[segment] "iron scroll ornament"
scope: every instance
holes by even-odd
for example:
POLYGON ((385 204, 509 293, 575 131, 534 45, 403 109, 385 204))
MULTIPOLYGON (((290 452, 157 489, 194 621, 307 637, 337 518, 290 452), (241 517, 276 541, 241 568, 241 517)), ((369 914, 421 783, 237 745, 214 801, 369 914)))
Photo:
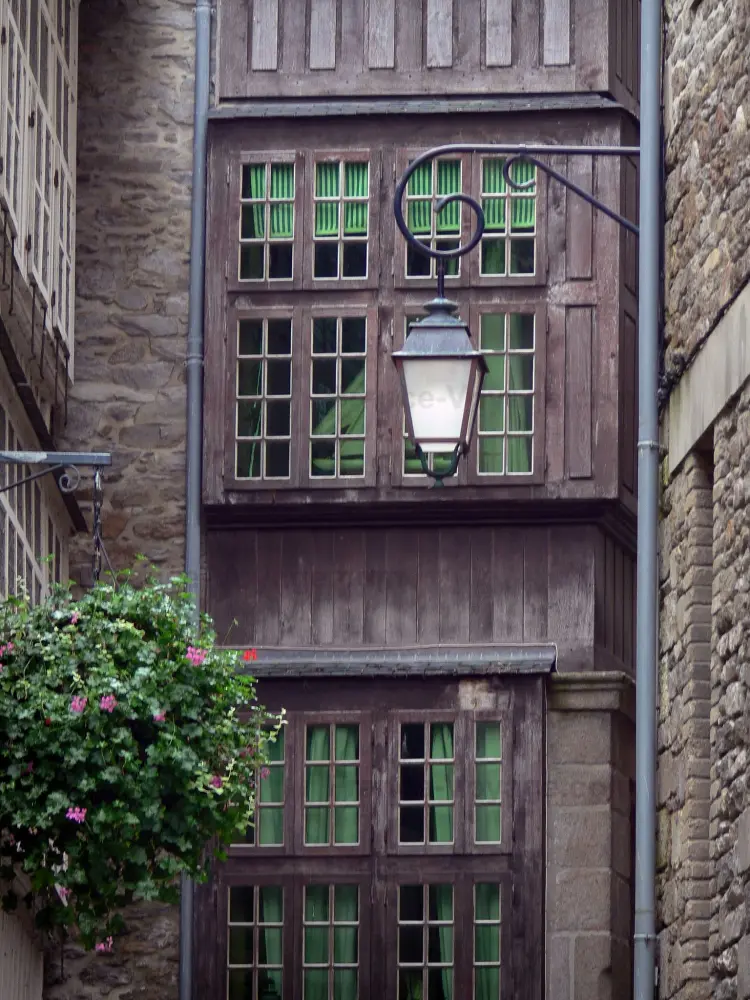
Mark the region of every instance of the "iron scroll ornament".
POLYGON ((639 157, 640 147, 598 146, 567 146, 478 143, 467 144, 457 143, 431 148, 414 159, 401 176, 394 194, 394 214, 397 225, 408 245, 423 255, 438 260, 439 295, 443 295, 444 261, 463 256, 475 248, 484 234, 485 222, 483 210, 477 200, 463 193, 449 194, 437 200, 432 209, 438 215, 447 205, 458 201, 466 204, 475 212, 477 224, 468 242, 453 249, 441 250, 426 245, 409 228, 404 216, 403 199, 412 176, 422 165, 442 157, 465 153, 480 153, 507 157, 503 165, 503 176, 509 188, 520 192, 527 191, 535 184, 535 180, 521 182, 513 179, 509 171, 516 162, 530 163, 609 217, 635 236, 640 235, 638 226, 605 204, 540 158, 551 155, 605 157, 639 157))

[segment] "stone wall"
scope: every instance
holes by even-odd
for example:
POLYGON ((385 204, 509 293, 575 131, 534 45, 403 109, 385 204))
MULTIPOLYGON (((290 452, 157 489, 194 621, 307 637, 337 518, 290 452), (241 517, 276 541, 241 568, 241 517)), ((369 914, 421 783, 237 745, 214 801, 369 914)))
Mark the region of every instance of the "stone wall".
POLYGON ((746 1000, 750 995, 750 788, 748 781, 750 742, 750 384, 717 421, 714 430, 715 450, 714 515, 713 542, 714 558, 713 632, 711 714, 711 832, 713 891, 710 932, 712 996, 715 1000, 746 1000))
MULTIPOLYGON (((110 558, 117 569, 131 566, 137 553, 147 556, 165 575, 182 571, 184 562, 185 373, 191 190, 194 15, 190 0, 98 0, 81 6, 78 138, 77 292, 75 384, 71 394, 65 445, 113 452, 113 467, 104 474, 104 538, 110 558)), ((177 996, 178 960, 178 915, 174 907, 138 906, 126 913, 129 933, 116 940, 112 955, 85 953, 73 943, 47 955, 45 1000, 171 1000, 177 996)), ((72 576, 86 583, 90 578, 91 541, 80 536, 72 547, 72 576)))
MULTIPOLYGON (((79 47, 77 272, 75 384, 70 399, 66 443, 73 447, 112 451, 114 467, 105 474, 104 537, 114 568, 127 568, 140 552, 167 573, 182 571, 184 546, 185 371, 191 190, 194 15, 190 0, 100 0, 81 5, 79 47)), ((79 538, 73 560, 84 583, 89 572, 90 541, 79 538)))
POLYGON ((666 328, 668 369, 678 360, 674 352, 689 354, 699 339, 713 326, 721 308, 744 286, 750 270, 750 133, 750 79, 747 54, 750 41, 750 0, 665 0, 666 28, 665 126, 667 135, 666 328))
POLYGON ((709 850, 709 770, 710 650, 712 574, 712 471, 710 458, 690 456, 664 493, 662 502, 660 582, 661 605, 658 740, 659 763, 657 804, 659 812, 657 852, 657 878, 661 996, 686 1000, 707 999, 709 917, 710 913, 709 850))

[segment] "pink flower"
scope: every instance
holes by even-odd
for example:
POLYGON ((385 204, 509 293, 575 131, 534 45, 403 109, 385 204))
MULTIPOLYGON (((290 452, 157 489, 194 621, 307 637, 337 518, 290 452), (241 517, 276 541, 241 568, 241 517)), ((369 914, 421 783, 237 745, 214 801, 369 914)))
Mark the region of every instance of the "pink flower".
POLYGON ((80 614, 76 609, 71 616, 70 620, 70 624, 75 625, 80 620, 80 614))
POLYGON ((115 696, 110 694, 102 697, 99 702, 99 706, 101 710, 111 714, 117 704, 115 696))
POLYGON ((6 654, 9 654, 13 652, 14 647, 12 643, 8 643, 0 646, 0 657, 6 654))
POLYGON ((32 773, 34 769, 34 765, 33 761, 31 761, 27 764, 26 769, 26 773, 32 773))
POLYGON ((113 948, 113 940, 112 936, 108 936, 104 941, 96 943, 95 947, 95 951, 99 953, 107 953, 112 952, 113 948))
POLYGON ((70 807, 66 813, 66 818, 79 824, 83 823, 85 820, 87 809, 78 807, 70 807))
POLYGON ((58 894, 64 903, 66 903, 72 891, 69 888, 61 886, 57 886, 57 890, 58 894))
POLYGON ((221 777, 217 775, 213 775, 209 782, 211 786, 217 789, 221 788, 223 784, 223 781, 221 777))
POLYGON ((153 714, 153 721, 158 722, 165 722, 165 711, 162 710, 153 714))
POLYGON ((264 780, 270 776, 270 768, 263 766, 260 771, 260 778, 264 780))
POLYGON ((73 713, 79 714, 83 712, 87 704, 87 698, 83 696, 76 696, 71 700, 70 709, 73 713))
POLYGON ((207 653, 206 651, 197 647, 187 646, 186 657, 193 665, 198 666, 205 660, 207 653))

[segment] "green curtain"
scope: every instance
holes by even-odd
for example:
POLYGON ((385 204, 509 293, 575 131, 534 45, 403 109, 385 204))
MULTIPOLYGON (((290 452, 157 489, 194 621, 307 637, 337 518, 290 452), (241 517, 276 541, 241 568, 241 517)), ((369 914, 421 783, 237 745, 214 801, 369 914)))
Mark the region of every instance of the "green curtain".
MULTIPOLYGON (((503 171, 504 159, 485 159, 483 163, 483 176, 482 189, 484 194, 493 195, 505 194, 506 186, 503 171)), ((485 216, 485 226, 487 232, 505 232, 505 205, 506 199, 501 197, 483 199, 482 206, 485 216)))
POLYGON ((304 963, 320 968, 305 968, 304 1000, 328 1000, 330 968, 333 967, 334 985, 334 997, 338 1000, 357 1000, 357 968, 343 969, 335 967, 343 965, 357 966, 358 960, 358 887, 351 885, 336 885, 333 890, 333 911, 331 912, 330 886, 326 885, 311 885, 305 889, 305 920, 304 963), (333 926, 333 956, 329 955, 331 923, 333 926), (348 923, 352 926, 339 926, 348 923))
MULTIPOLYGON (((451 194, 460 193, 461 189, 461 164, 459 160, 440 160, 437 164, 437 192, 438 198, 451 194)), ((460 230, 460 218, 461 206, 460 202, 453 202, 445 207, 436 217, 436 233, 441 234, 458 234, 460 230)))
MULTIPOLYGON (((253 440, 249 441, 250 447, 250 459, 247 474, 250 474, 256 466, 256 458, 259 454, 262 444, 260 437, 262 429, 262 411, 265 403, 261 401, 258 407, 257 419, 255 425, 252 429, 253 440)), ((262 396, 263 378, 263 369, 264 361, 259 361, 257 371, 257 379, 254 394, 260 400, 262 396)), ((259 471, 262 472, 261 463, 258 462, 259 471)), ((238 468, 238 476, 240 471, 238 468)))
POLYGON ((357 804, 359 796, 359 777, 357 760, 358 756, 358 727, 354 725, 335 726, 334 748, 335 752, 335 784, 333 844, 356 844, 359 839, 359 809, 357 804))
POLYGON ((250 192, 252 200, 258 199, 259 203, 252 205, 254 231, 257 235, 264 234, 264 209, 266 169, 265 163, 250 166, 250 192))
MULTIPOLYGON (((430 755, 432 760, 451 760, 451 763, 441 764, 430 763, 430 800, 444 802, 453 800, 453 727, 449 724, 431 724, 430 729, 430 755)), ((453 840, 453 805, 430 805, 430 842, 448 843, 453 840)))
MULTIPOLYGON (((358 926, 353 926, 358 924, 358 887, 354 885, 341 885, 334 888, 334 919, 337 924, 344 922, 351 923, 352 926, 334 927, 334 965, 358 965, 358 926)), ((358 995, 357 982, 357 969, 334 969, 334 1000, 355 1000, 358 995)))
MULTIPOLYGON (((508 436, 507 441, 508 454, 507 471, 511 473, 531 472, 531 460, 532 436, 528 435, 523 437, 508 436)), ((526 418, 526 402, 529 397, 508 395, 508 428, 509 432, 530 431, 526 418)), ((509 355, 509 390, 530 389, 529 385, 524 385, 524 364, 526 360, 525 356, 509 355)))
POLYGON ((344 210, 344 235, 366 235, 368 227, 368 190, 369 172, 367 162, 361 163, 345 163, 345 180, 344 193, 347 198, 356 198, 364 200, 355 202, 346 202, 344 210))
MULTIPOLYGON (((512 198, 511 230, 526 230, 533 229, 535 224, 535 186, 529 189, 529 197, 512 198)), ((532 181, 535 176, 535 165, 522 161, 517 161, 512 167, 512 179, 518 183, 526 183, 532 181)))
POLYGON ((480 842, 498 842, 500 834, 498 823, 498 808, 495 804, 483 808, 480 802, 488 800, 497 800, 500 796, 501 764, 496 760, 501 757, 502 748, 500 726, 493 724, 481 724, 478 733, 476 751, 476 818, 475 841, 480 842), (482 763, 483 758, 496 758, 494 762, 482 763))
POLYGON ((270 237, 275 238, 293 238, 294 211, 294 164, 271 164, 271 182, 270 237))
POLYGON ((306 803, 312 803, 305 806, 305 843, 312 845, 324 845, 329 843, 330 819, 330 749, 330 730, 328 726, 309 726, 307 730, 306 769, 306 803), (324 762, 315 766, 316 761, 324 762))
POLYGON ((284 731, 280 730, 276 741, 266 743, 270 765, 267 778, 260 778, 259 800, 262 806, 257 812, 259 826, 258 843, 263 846, 283 845, 283 823, 284 809, 281 805, 284 801, 285 768, 284 763, 284 731))
POLYGON ((317 163, 316 169, 315 194, 317 198, 334 199, 327 201, 317 201, 315 207, 315 237, 338 236, 339 230, 340 167, 339 161, 334 163, 317 163))
POLYGON ((495 884, 480 883, 475 886, 475 922, 474 928, 475 942, 475 963, 498 963, 491 966, 487 965, 475 967, 475 987, 474 1000, 499 1000, 500 956, 500 909, 499 886, 495 884), (490 923, 476 923, 480 921, 494 921, 490 923))
POLYGON ((431 230, 432 190, 432 168, 430 163, 424 163, 412 175, 408 183, 408 196, 423 196, 417 200, 409 202, 407 210, 409 228, 416 235, 429 234, 431 230))
MULTIPOLYGON (((363 442, 361 438, 347 438, 346 435, 363 433, 365 425, 365 397, 355 395, 364 393, 365 387, 365 368, 342 390, 345 395, 338 399, 337 403, 313 429, 313 437, 332 438, 336 436, 337 407, 341 408, 340 472, 344 473, 352 462, 361 462, 363 442)), ((324 471, 331 472, 335 459, 315 459, 314 464, 315 468, 324 471)))
POLYGON ((435 892, 437 917, 438 920, 447 922, 439 926, 440 961, 449 963, 450 967, 443 968, 441 976, 443 988, 444 1000, 452 1000, 453 992, 452 988, 453 976, 453 887, 449 885, 436 885, 429 888, 435 892))
POLYGON ((282 945, 283 933, 282 926, 268 927, 263 925, 272 924, 283 925, 283 889, 277 886, 259 886, 257 890, 260 894, 258 919, 259 923, 258 934, 259 964, 278 967, 271 970, 259 969, 258 995, 260 1000, 281 1000, 282 987, 283 950, 282 945))

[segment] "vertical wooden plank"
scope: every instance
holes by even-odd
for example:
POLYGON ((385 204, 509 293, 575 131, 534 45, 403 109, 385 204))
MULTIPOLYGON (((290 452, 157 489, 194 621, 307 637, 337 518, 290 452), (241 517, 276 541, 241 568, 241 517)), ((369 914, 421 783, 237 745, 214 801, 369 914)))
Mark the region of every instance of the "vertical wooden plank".
POLYGON ((278 6, 279 0, 253 0, 252 7, 252 26, 250 70, 255 71, 275 71, 278 67, 278 6))
POLYGON ((450 68, 453 64, 453 0, 427 0, 426 7, 426 64, 428 68, 450 68))
POLYGON ((341 0, 340 11, 341 25, 340 36, 340 55, 338 61, 338 69, 349 74, 360 74, 364 68, 365 26, 364 0, 341 0))
POLYGON ((614 644, 614 617, 615 593, 615 544, 611 537, 606 537, 605 543, 605 647, 611 654, 614 644))
POLYGON ((363 531, 354 529, 347 529, 336 532, 334 539, 334 594, 333 641, 335 645, 361 644, 363 635, 364 593, 364 568, 365 560, 363 531))
POLYGON ((613 69, 621 48, 619 43, 621 36, 615 30, 616 12, 619 0, 586 0, 583 10, 580 3, 574 6, 574 54, 576 89, 586 91, 608 90, 613 88, 615 84, 613 69))
POLYGON ((214 621, 219 642, 231 645, 255 645, 255 625, 257 617, 257 579, 256 532, 213 531, 208 534, 206 544, 208 570, 207 607, 214 621))
POLYGON ((463 528, 441 528, 435 533, 439 539, 439 573, 434 585, 439 592, 440 619, 439 623, 440 641, 450 643, 463 643, 469 641, 469 605, 471 582, 470 546, 469 529, 463 528))
POLYGON ((453 66, 455 70, 470 73, 476 73, 482 70, 482 24, 484 0, 461 0, 456 6, 456 18, 457 24, 454 30, 454 38, 455 46, 453 66))
POLYGON ((312 566, 311 571, 311 641, 314 646, 329 645, 333 642, 333 614, 334 602, 333 598, 334 578, 336 570, 334 560, 333 533, 328 530, 319 529, 311 533, 312 566))
POLYGON ((218 9, 218 45, 217 62, 218 94, 220 98, 241 96, 247 89, 249 42, 248 38, 249 24, 249 12, 246 0, 225 0, 218 9))
MULTIPOLYGON (((573 192, 568 192, 566 200, 566 272, 569 280, 592 279, 593 219, 593 208, 573 192)), ((593 176, 593 157, 574 156, 569 158, 568 175, 573 182, 588 192, 592 192, 593 176)))
POLYGON ((486 0, 485 13, 485 64, 487 68, 511 66, 512 62, 512 0, 486 0))
POLYGON ((395 68, 395 0, 369 0, 368 8, 367 65, 371 69, 395 68))
POLYGON ((566 379, 565 364, 565 306, 550 305, 547 313, 548 331, 546 351, 545 446, 547 463, 546 478, 548 483, 563 481, 565 473, 564 456, 566 379))
POLYGON ((306 70, 306 20, 304 7, 300 12, 300 3, 284 2, 282 6, 281 57, 281 69, 285 75, 302 75, 306 70))
POLYGON ((255 641, 258 645, 279 646, 280 636, 281 585, 281 543, 282 533, 274 530, 262 530, 257 533, 257 561, 259 582, 256 605, 257 613, 255 628, 255 641))
POLYGON ((565 444, 567 472, 571 479, 591 478, 592 469, 592 308, 569 307, 566 311, 566 379, 565 444))
POLYGON ((624 660, 624 631, 625 599, 625 581, 624 560, 622 546, 618 543, 615 548, 615 560, 614 575, 615 579, 613 652, 616 658, 624 660))
POLYGON ((409 529, 395 529, 388 531, 385 541, 386 563, 386 642, 388 646, 412 645, 417 642, 417 599, 419 544, 414 532, 409 529))
POLYGON ((439 535, 434 529, 422 529, 417 533, 418 551, 417 612, 417 641, 422 644, 437 643, 440 637, 439 572, 439 535))
POLYGON ((549 567, 549 537, 550 529, 543 527, 526 529, 524 543, 523 598, 523 642, 538 642, 546 640, 548 636, 549 567))
POLYGON ((551 530, 548 567, 549 573, 548 637, 558 645, 558 664, 569 670, 593 669, 595 572, 593 532, 579 526, 571 527, 558 526, 551 530))
POLYGON ((280 635, 281 642, 286 645, 309 645, 311 640, 312 578, 311 570, 312 558, 310 533, 303 529, 283 531, 281 564, 282 570, 281 594, 280 635))
POLYGON ((424 28, 424 23, 421 4, 411 4, 407 7, 402 3, 395 25, 396 67, 400 69, 407 69, 415 71, 422 71, 424 64, 423 42, 424 28))
POLYGON ((565 65, 570 64, 570 0, 544 0, 544 21, 543 52, 544 64, 548 66, 565 65))
POLYGON ((335 0, 310 0, 310 9, 309 66, 310 70, 331 70, 336 68, 337 5, 335 0))
POLYGON ((635 594, 634 579, 635 561, 628 552, 625 556, 624 569, 624 589, 623 600, 624 616, 623 659, 627 667, 632 669, 634 665, 634 620, 635 594))
POLYGON ((515 37, 513 41, 514 50, 517 54, 517 62, 520 67, 527 68, 538 68, 540 64, 540 0, 526 0, 517 4, 515 14, 515 37))
POLYGON ((595 542, 594 541, 595 553, 594 609, 594 642, 597 647, 606 648, 605 624, 606 612, 606 553, 605 537, 600 529, 596 529, 595 542))
POLYGON ((495 528, 492 533, 493 589, 493 641, 499 642, 523 641, 524 594, 524 530, 515 528, 495 528))
POLYGON ((367 645, 382 646, 386 644, 386 610, 387 586, 386 545, 382 529, 364 529, 364 597, 363 642, 367 645))
POLYGON ((493 533, 491 528, 476 528, 471 534, 471 577, 469 619, 469 641, 474 642, 488 643, 493 641, 493 613, 494 609, 493 592, 493 533))

